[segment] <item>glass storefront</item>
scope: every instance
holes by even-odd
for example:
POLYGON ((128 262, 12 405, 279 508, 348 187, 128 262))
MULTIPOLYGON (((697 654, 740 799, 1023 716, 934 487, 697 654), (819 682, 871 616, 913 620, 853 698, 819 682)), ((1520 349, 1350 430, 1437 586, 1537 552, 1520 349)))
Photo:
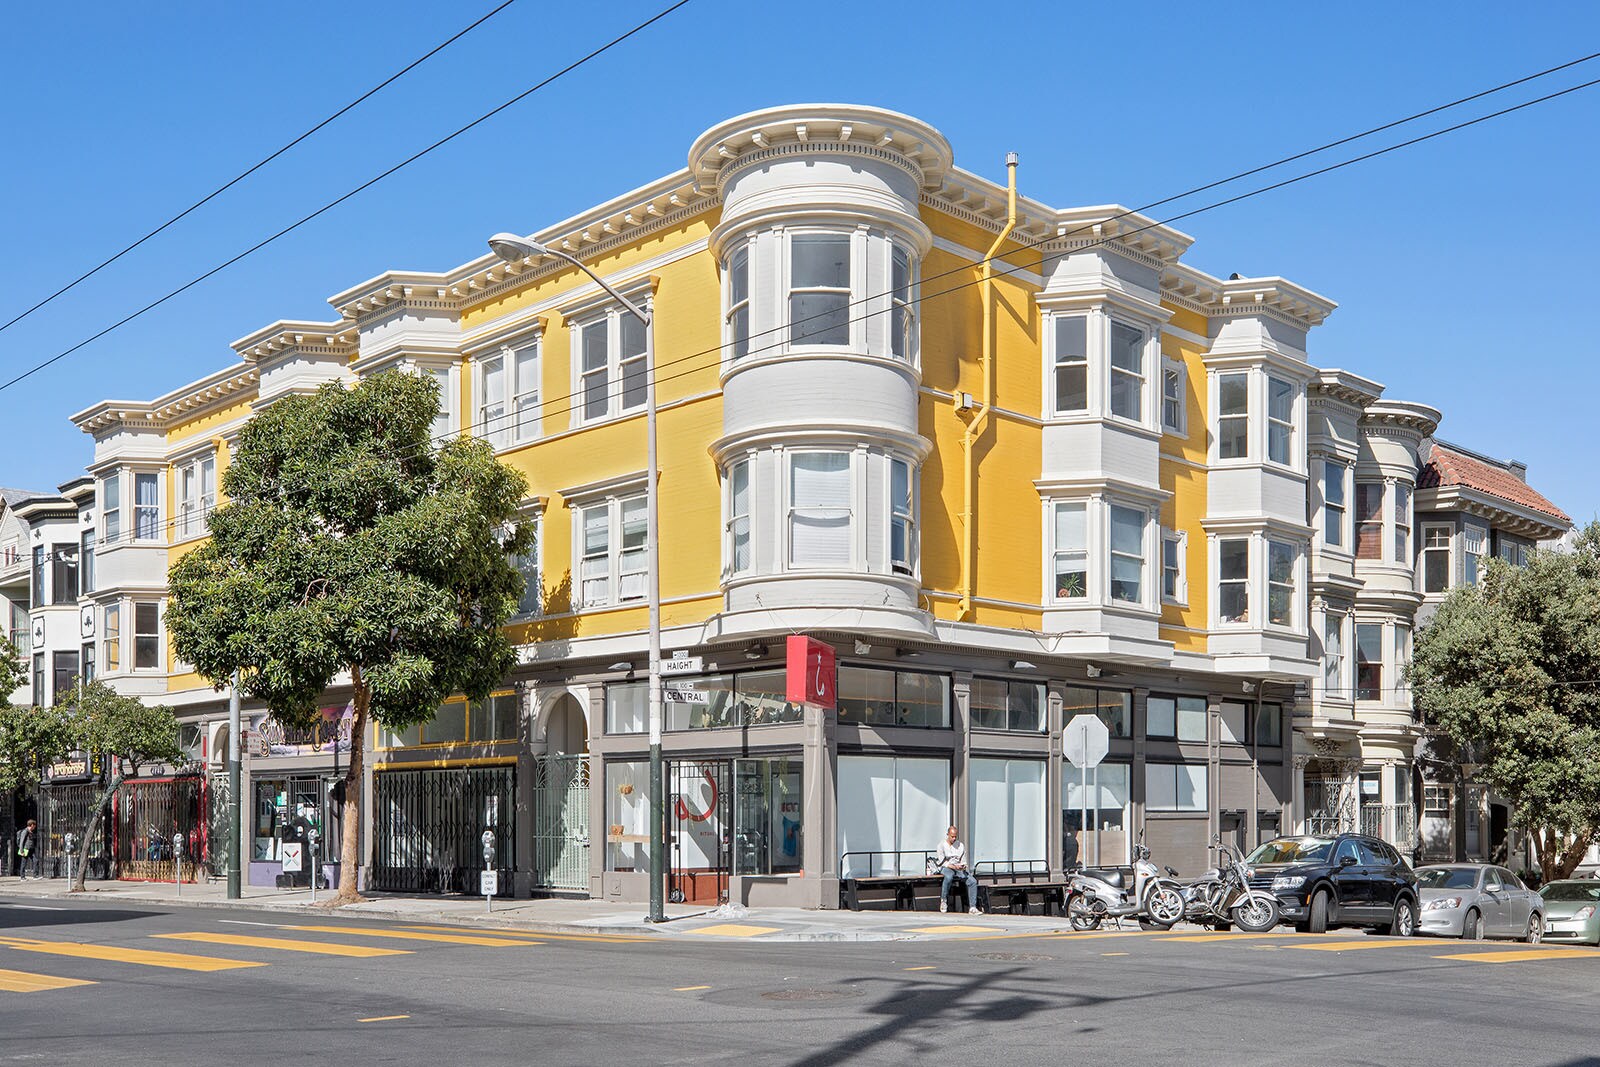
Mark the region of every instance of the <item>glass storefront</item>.
POLYGON ((799 757, 781 757, 773 759, 738 759, 734 761, 734 824, 733 873, 740 875, 796 874, 801 870, 802 844, 802 769, 799 757))
MULTIPOLYGON (((756 670, 746 672, 666 678, 663 682, 663 729, 669 731, 755 726, 803 722, 803 707, 786 699, 786 672, 782 670, 756 670)), ((610 682, 606 687, 606 732, 611 735, 644 733, 647 727, 648 707, 648 683, 644 681, 610 682)))
POLYGON ((650 859, 649 788, 650 784, 649 765, 647 761, 612 761, 605 764, 606 870, 623 872, 648 871, 650 859))
POLYGON ((941 728, 950 726, 950 686, 948 676, 921 672, 899 671, 843 666, 838 670, 838 722, 872 725, 929 727, 941 728))
POLYGON ((309 833, 314 828, 321 839, 320 850, 324 863, 337 846, 338 836, 337 820, 331 818, 327 801, 329 782, 319 774, 277 777, 258 777, 253 780, 253 800, 251 822, 251 860, 255 862, 281 862, 284 842, 302 843, 305 856, 309 854, 309 833))

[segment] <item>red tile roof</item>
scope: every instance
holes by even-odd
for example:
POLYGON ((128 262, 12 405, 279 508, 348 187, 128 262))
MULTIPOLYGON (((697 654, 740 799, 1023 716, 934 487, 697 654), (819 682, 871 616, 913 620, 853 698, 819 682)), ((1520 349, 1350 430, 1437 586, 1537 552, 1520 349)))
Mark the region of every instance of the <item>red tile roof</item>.
POLYGON ((1435 442, 1428 460, 1418 480, 1418 488, 1460 486, 1503 500, 1557 519, 1564 524, 1570 524, 1570 517, 1509 470, 1435 442))

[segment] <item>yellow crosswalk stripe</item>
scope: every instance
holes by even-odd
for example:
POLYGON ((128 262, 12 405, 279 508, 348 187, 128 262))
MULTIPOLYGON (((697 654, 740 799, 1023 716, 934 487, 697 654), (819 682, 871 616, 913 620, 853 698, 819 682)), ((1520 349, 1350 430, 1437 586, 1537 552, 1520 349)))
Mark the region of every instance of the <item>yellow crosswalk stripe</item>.
POLYGON ((0 991, 17 992, 31 992, 96 984, 92 981, 59 977, 11 970, 0 969, 0 991))
POLYGON ((285 925, 284 929, 309 932, 328 933, 357 936, 377 937, 441 943, 473 945, 487 947, 510 947, 540 945, 542 941, 522 940, 500 937, 457 935, 406 930, 309 925, 285 925))
POLYGON ((554 933, 490 929, 482 928, 412 924, 403 928, 414 930, 465 933, 524 939, 546 939, 580 941, 591 941, 603 943, 647 943, 659 941, 657 937, 608 934, 554 933))
POLYGON ((1291 944, 1283 947, 1301 950, 1332 951, 1338 952, 1363 950, 1411 948, 1437 948, 1439 943, 1419 938, 1394 938, 1390 939, 1371 938, 1364 940, 1346 940, 1322 942, 1311 944, 1291 944))
POLYGON ((76 958, 128 963, 171 969, 208 972, 263 966, 268 965, 260 962, 238 961, 206 956, 183 954, 95 944, 39 941, 28 939, 0 938, 0 944, 16 950, 76 958))
POLYGON ((254 948, 261 948, 345 957, 364 958, 402 954, 410 954, 410 950, 405 950, 368 946, 206 932, 152 934, 159 938, 254 948))
POLYGON ((1592 949, 1578 948, 1529 948, 1520 950, 1506 950, 1439 955, 1434 958, 1491 963, 1506 963, 1548 959, 1585 958, 1600 960, 1600 953, 1592 949))

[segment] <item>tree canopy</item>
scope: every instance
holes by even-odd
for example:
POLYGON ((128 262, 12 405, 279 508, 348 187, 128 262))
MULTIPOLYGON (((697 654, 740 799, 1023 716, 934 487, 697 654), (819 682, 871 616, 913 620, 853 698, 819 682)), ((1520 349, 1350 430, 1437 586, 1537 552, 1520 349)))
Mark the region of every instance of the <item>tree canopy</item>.
POLYGON ((1471 754, 1480 767, 1478 777, 1513 804, 1516 824, 1532 833, 1545 878, 1566 877, 1575 869, 1600 827, 1600 522, 1581 530, 1572 551, 1536 551, 1521 568, 1493 561, 1479 585, 1455 589, 1416 636, 1409 676, 1416 706, 1433 729, 1471 754))
POLYGON ((285 396, 254 417, 242 430, 221 481, 226 501, 209 515, 211 538, 172 566, 167 621, 176 653, 219 687, 237 672, 240 691, 265 703, 287 725, 309 726, 326 689, 348 683, 353 693, 352 756, 347 776, 341 899, 353 898, 357 860, 361 751, 369 715, 395 731, 430 720, 443 699, 456 692, 481 700, 515 665, 515 650, 500 628, 514 609, 523 580, 507 556, 527 550, 532 528, 516 522, 527 483, 481 440, 458 437, 437 448, 429 437, 440 399, 432 378, 390 371, 374 375, 352 387, 333 381, 312 394, 285 396))
POLYGON ((27 681, 26 666, 14 644, 4 637, 0 637, 0 704, 7 703, 11 695, 27 681))

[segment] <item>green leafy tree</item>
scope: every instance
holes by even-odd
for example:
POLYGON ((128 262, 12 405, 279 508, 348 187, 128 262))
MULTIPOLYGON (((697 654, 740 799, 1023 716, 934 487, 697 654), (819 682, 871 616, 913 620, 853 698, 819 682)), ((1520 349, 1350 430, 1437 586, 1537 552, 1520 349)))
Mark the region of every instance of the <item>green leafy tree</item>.
POLYGON ((345 788, 339 904, 357 900, 363 751, 371 720, 396 731, 430 720, 442 700, 456 691, 481 700, 515 665, 515 650, 502 631, 523 584, 507 555, 527 549, 532 529, 515 522, 527 486, 521 474, 497 461, 484 442, 462 437, 435 449, 429 437, 440 399, 430 378, 386 371, 351 387, 331 382, 312 395, 284 397, 245 425, 221 483, 228 502, 210 514, 211 539, 172 566, 167 620, 176 653, 219 687, 236 673, 241 692, 260 700, 287 726, 310 726, 325 689, 347 682, 353 691, 352 741, 345 788))
POLYGON ((1409 674, 1416 705, 1432 728, 1480 763, 1479 777, 1514 805, 1514 822, 1531 834, 1545 879, 1569 877, 1600 830, 1600 522, 1582 529, 1571 552, 1537 551, 1522 569, 1493 561, 1479 586, 1455 589, 1416 636, 1409 674))
POLYGON ((72 747, 73 735, 71 719, 60 709, 18 706, 7 703, 0 706, 0 795, 8 803, 11 794, 18 791, 30 792, 38 786, 43 767, 62 758, 72 747))
POLYGON ((26 666, 14 644, 8 639, 0 636, 0 704, 8 703, 10 695, 27 682, 26 666))
MULTIPOLYGON (((127 779, 136 776, 144 765, 156 763, 176 764, 182 760, 177 718, 169 707, 146 704, 136 697, 121 695, 100 679, 73 686, 69 696, 52 711, 63 715, 70 740, 69 749, 78 749, 106 761, 107 782, 99 800, 92 809, 81 838, 85 855, 98 834, 112 797, 127 779)), ((72 891, 83 891, 88 863, 78 863, 72 891)))

